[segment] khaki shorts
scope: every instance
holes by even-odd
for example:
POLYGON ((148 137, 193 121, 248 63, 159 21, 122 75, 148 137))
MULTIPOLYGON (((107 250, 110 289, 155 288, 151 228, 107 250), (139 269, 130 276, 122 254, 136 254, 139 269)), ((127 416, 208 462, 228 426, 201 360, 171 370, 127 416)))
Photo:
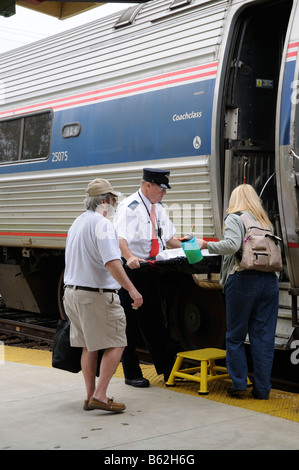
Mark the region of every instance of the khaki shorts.
POLYGON ((74 290, 70 288, 66 288, 64 292, 64 307, 67 315, 71 321, 70 340, 72 346, 81 347, 86 347, 88 351, 93 351, 115 347, 124 347, 127 345, 126 330, 126 318, 120 302, 118 294, 109 292, 102 293, 79 290, 74 290))

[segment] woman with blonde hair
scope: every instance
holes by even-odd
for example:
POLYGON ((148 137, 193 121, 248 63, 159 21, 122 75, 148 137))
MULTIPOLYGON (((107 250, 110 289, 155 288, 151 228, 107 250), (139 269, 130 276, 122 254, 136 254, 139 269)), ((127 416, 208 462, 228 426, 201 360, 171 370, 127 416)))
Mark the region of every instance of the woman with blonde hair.
POLYGON ((241 249, 243 240, 245 236, 245 227, 239 213, 246 213, 254 220, 258 220, 265 227, 273 228, 266 212, 263 208, 257 193, 251 185, 243 184, 234 189, 231 195, 224 224, 224 230, 223 239, 218 242, 208 242, 198 239, 200 245, 202 249, 208 248, 209 253, 223 255, 220 277, 220 283, 224 289, 226 305, 226 346, 227 366, 233 384, 228 391, 231 395, 237 396, 247 390, 248 367, 244 342, 248 332, 249 336, 254 376, 253 397, 259 399, 267 399, 271 388, 270 378, 274 354, 274 344, 278 310, 278 279, 275 273, 252 270, 244 270, 239 266, 238 253, 241 249))
POLYGON ((235 188, 232 193, 229 202, 229 206, 226 212, 228 214, 246 211, 248 211, 260 222, 263 227, 267 226, 272 228, 272 225, 265 210, 263 208, 258 195, 252 186, 248 184, 242 184, 235 188))

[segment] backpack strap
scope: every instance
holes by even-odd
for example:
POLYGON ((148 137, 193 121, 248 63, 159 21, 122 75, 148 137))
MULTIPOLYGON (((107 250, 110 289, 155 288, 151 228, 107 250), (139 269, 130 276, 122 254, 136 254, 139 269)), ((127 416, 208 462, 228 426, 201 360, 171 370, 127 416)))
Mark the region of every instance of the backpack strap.
POLYGON ((242 214, 240 215, 243 222, 246 230, 251 227, 256 223, 259 225, 261 224, 255 219, 254 219, 248 215, 244 213, 240 213, 242 214))
MULTIPOLYGON (((235 254, 236 259, 238 263, 239 264, 240 264, 242 257, 242 243, 240 249, 241 250, 238 250, 235 254)), ((237 215, 241 217, 244 214, 241 212, 237 212, 229 214, 225 217, 224 222, 228 216, 231 215, 237 215)), ((245 233, 246 231, 246 227, 244 223, 243 221, 243 223, 245 227, 245 233)))
POLYGON ((233 214, 236 215, 241 216, 242 214, 242 212, 238 212, 234 213, 231 213, 226 215, 224 219, 224 222, 226 220, 228 216, 233 214))

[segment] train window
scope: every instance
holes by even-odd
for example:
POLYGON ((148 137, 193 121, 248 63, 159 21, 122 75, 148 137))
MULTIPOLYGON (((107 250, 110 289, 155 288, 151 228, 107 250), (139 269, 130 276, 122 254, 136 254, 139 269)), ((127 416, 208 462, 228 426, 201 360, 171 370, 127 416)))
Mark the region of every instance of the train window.
POLYGON ((78 122, 75 123, 67 124, 63 126, 62 131, 62 137, 65 138, 75 137, 79 135, 81 131, 81 124, 78 122))
POLYGON ((5 121, 0 122, 0 162, 11 162, 19 159, 19 143, 21 131, 21 119, 5 121))
POLYGON ((49 120, 50 113, 46 113, 38 115, 32 116, 29 118, 25 118, 24 123, 24 135, 22 153, 21 160, 34 158, 35 159, 44 158, 48 156, 49 150, 49 146, 51 126, 51 120, 49 120))
POLYGON ((47 158, 49 154, 52 120, 52 112, 44 112, 38 114, 18 117, 18 118, 0 121, 0 163, 14 162, 18 162, 26 160, 31 160, 47 158))

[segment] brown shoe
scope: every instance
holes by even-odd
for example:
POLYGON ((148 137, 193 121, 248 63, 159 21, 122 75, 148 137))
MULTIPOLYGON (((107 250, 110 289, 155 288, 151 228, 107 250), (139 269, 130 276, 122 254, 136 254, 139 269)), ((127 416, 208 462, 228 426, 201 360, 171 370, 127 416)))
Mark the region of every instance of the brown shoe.
POLYGON ((108 398, 108 403, 103 402, 96 399, 97 398, 92 397, 89 401, 88 406, 89 410, 98 409, 108 411, 116 412, 120 412, 126 409, 126 406, 122 403, 114 403, 113 400, 108 398))
POLYGON ((84 400, 83 406, 83 410, 88 411, 92 409, 90 408, 89 407, 89 400, 84 400))

